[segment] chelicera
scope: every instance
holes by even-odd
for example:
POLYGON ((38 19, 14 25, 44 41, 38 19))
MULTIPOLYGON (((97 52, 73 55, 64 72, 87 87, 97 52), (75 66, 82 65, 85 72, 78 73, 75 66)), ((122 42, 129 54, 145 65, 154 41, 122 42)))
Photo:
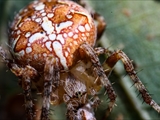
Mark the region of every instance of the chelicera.
POLYGON ((160 107, 150 96, 145 87, 137 76, 131 61, 124 52, 120 50, 114 51, 99 47, 95 48, 95 43, 102 35, 106 25, 102 16, 93 11, 87 10, 87 6, 84 1, 80 0, 78 1, 81 5, 69 0, 41 0, 37 1, 34 1, 16 15, 10 28, 9 43, 12 59, 8 58, 1 46, 0 49, 0 55, 10 69, 20 80, 20 84, 23 89, 27 119, 32 120, 36 116, 33 110, 33 105, 31 93, 31 87, 33 83, 41 93, 43 98, 42 105, 41 120, 48 120, 49 116, 50 104, 60 104, 61 102, 65 102, 67 106, 67 118, 74 120, 95 120, 94 110, 101 102, 97 95, 100 88, 104 87, 110 101, 108 107, 108 113, 110 113, 114 106, 116 99, 116 95, 108 78, 108 76, 112 70, 113 66, 120 60, 122 60, 125 69, 136 87, 142 96, 143 100, 157 111, 160 112, 160 107), (108 67, 106 72, 98 59, 99 54, 105 54, 108 56, 104 64, 108 67), (95 20, 99 23, 95 24, 94 20, 95 20), (88 97, 92 95, 92 98, 88 97))

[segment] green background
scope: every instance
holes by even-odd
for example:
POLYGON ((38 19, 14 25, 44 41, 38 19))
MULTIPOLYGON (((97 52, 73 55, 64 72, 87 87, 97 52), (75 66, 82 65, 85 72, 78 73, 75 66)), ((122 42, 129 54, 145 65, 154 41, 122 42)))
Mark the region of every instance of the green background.
MULTIPOLYGON (((107 23, 107 25, 105 33, 99 42, 103 47, 108 48, 108 47, 112 50, 116 50, 121 49, 132 59, 137 71, 138 71, 138 75, 147 88, 153 98, 156 102, 160 104, 160 81, 160 42, 160 2, 152 0, 86 0, 94 9, 96 11, 102 15, 107 23)), ((122 63, 118 62, 113 72, 110 77, 111 82, 114 83, 113 86, 118 96, 116 101, 117 107, 114 108, 111 114, 107 120, 122 120, 120 119, 129 120, 158 120, 160 117, 150 106, 143 103, 143 100, 140 95, 138 97, 138 91, 134 89, 133 83, 131 81, 124 70, 122 63)), ((18 80, 5 66, 1 61, 0 66, 0 119, 7 119, 5 116, 9 115, 10 119, 14 118, 17 113, 22 114, 18 116, 21 120, 23 117, 23 111, 22 107, 23 101, 18 94, 22 93, 22 89, 18 86, 18 80)), ((0 40, 3 47, 5 47, 7 42, 7 25, 12 19, 16 12, 22 8, 29 3, 29 0, 0 0, 0 40)), ((97 120, 103 120, 108 101, 107 96, 103 96, 103 89, 100 94, 101 99, 103 99, 103 103, 100 106, 96 112, 97 120)), ((60 106, 52 106, 53 111, 52 117, 56 120, 60 119, 64 119, 64 114, 65 112, 64 105, 60 106)))

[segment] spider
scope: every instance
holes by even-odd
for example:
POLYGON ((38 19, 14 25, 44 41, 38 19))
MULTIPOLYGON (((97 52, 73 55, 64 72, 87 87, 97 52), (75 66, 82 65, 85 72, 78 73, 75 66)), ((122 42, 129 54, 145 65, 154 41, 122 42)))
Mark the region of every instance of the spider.
POLYGON ((131 61, 124 52, 120 50, 112 51, 108 49, 100 47, 95 47, 95 43, 102 35, 105 29, 106 25, 103 17, 91 9, 87 5, 84 0, 78 0, 79 5, 75 2, 70 0, 40 0, 31 2, 28 6, 21 10, 15 17, 10 27, 9 40, 9 47, 12 58, 9 58, 4 50, 0 46, 0 56, 13 73, 20 79, 20 84, 23 90, 25 102, 25 106, 27 119, 32 120, 36 116, 33 107, 32 97, 31 93, 32 85, 36 86, 39 92, 41 92, 43 97, 41 114, 40 118, 43 120, 49 120, 50 104, 56 105, 63 102, 66 103, 67 109, 67 114, 66 112, 67 119, 76 120, 96 120, 94 114, 94 110, 101 102, 97 95, 97 93, 103 86, 109 99, 108 109, 107 110, 109 114, 115 105, 116 98, 116 94, 108 78, 108 77, 117 61, 121 60, 127 73, 142 96, 143 100, 158 112, 160 112, 160 107, 151 97, 143 84, 137 76, 131 61), (101 64, 98 57, 101 54, 106 54, 107 58, 104 63, 104 66, 101 64), (106 71, 103 66, 107 67, 106 71), (97 24, 93 21, 97 21, 97 24))

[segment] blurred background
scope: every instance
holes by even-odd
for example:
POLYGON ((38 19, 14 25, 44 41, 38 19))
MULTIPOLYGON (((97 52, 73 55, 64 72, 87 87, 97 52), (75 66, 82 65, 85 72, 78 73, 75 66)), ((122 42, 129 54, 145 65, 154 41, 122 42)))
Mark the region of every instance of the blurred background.
MULTIPOLYGON (((153 99, 160 105, 160 38, 160 2, 157 0, 91 0, 86 0, 90 6, 104 17, 107 24, 105 33, 99 42, 99 45, 112 50, 116 50, 121 49, 132 59, 138 75, 147 88, 153 99)), ((106 110, 108 101, 107 96, 103 96, 103 89, 99 94, 101 99, 104 101, 96 111, 97 120, 138 120, 155 120, 160 118, 159 114, 155 111, 148 105, 146 105, 136 89, 134 87, 132 82, 124 70, 122 62, 118 62, 114 69, 114 70, 109 79, 110 79, 117 94, 118 95, 116 103, 117 105, 113 110, 108 118, 105 118, 105 110, 106 110)), ((0 120, 21 120, 25 119, 24 115, 23 96, 21 95, 22 91, 18 84, 18 80, 1 61, 0 63, 0 120)), ((13 17, 17 12, 32 0, 0 0, 0 42, 4 49, 7 44, 7 35, 8 23, 12 21, 13 17)), ((52 113, 51 117, 55 120, 65 120, 65 107, 63 104, 59 106, 52 106, 52 113)))

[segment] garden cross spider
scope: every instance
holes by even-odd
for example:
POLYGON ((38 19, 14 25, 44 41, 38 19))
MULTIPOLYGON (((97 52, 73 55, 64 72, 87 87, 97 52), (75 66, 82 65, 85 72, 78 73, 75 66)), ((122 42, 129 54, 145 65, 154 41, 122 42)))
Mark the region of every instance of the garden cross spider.
POLYGON ((0 46, 0 56, 13 73, 20 79, 20 84, 23 89, 27 119, 32 120, 36 116, 34 112, 31 91, 32 84, 34 84, 41 93, 43 98, 42 105, 41 120, 49 120, 49 115, 50 103, 54 105, 63 102, 65 102, 67 106, 67 118, 73 120, 95 120, 94 110, 101 102, 97 95, 100 88, 104 87, 109 99, 108 112, 109 114, 115 105, 116 95, 107 76, 111 71, 114 65, 120 60, 122 60, 125 69, 136 87, 142 96, 143 100, 157 111, 160 112, 160 106, 153 100, 140 80, 137 76, 131 61, 124 52, 120 50, 114 51, 99 47, 95 48, 94 47, 96 40, 99 39, 104 31, 106 25, 102 16, 91 10, 83 0, 77 0, 83 6, 81 6, 74 2, 69 0, 40 0, 31 2, 28 6, 23 9, 16 15, 10 28, 9 43, 10 51, 12 55, 12 59, 8 58, 4 50, 0 46), (106 72, 100 62, 98 56, 105 53, 108 57, 105 62, 105 66, 108 66, 106 72), (98 24, 93 23, 95 19, 98 24))

